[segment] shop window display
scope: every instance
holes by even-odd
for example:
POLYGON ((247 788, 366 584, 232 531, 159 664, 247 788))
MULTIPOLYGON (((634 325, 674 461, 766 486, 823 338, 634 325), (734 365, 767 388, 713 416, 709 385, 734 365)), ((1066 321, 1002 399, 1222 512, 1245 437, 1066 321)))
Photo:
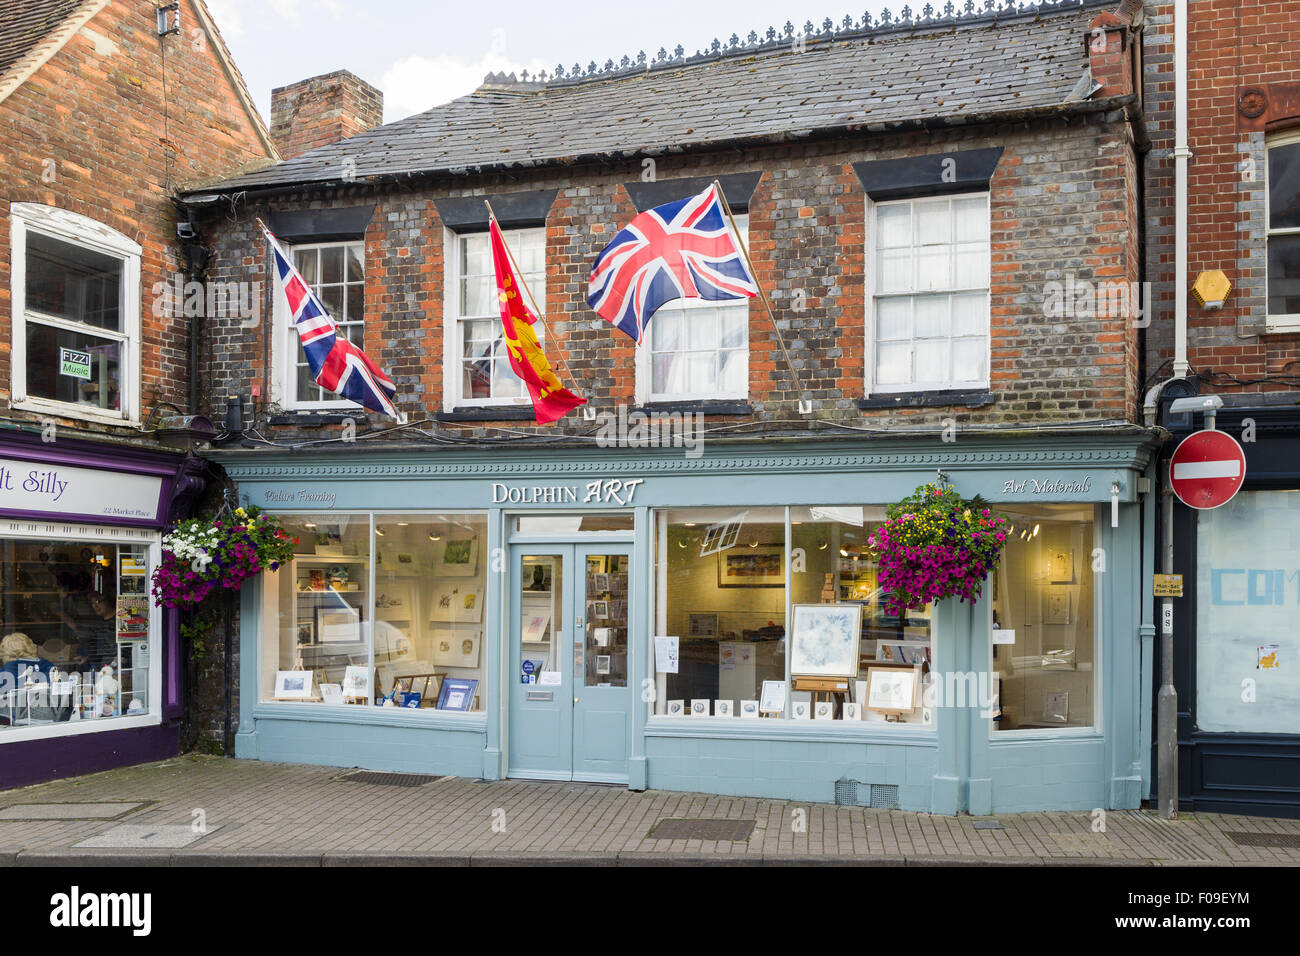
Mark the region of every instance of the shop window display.
POLYGON ((424 711, 485 712, 486 652, 484 645, 486 558, 481 552, 486 533, 486 516, 376 514, 371 534, 371 515, 286 517, 285 527, 300 540, 292 566, 279 573, 280 640, 264 648, 262 675, 264 698, 347 705, 375 704, 424 711))
POLYGON ((655 634, 677 638, 677 673, 659 672, 655 714, 746 718, 763 716, 877 722, 883 725, 928 725, 932 714, 922 706, 933 660, 930 608, 889 616, 866 545, 867 535, 885 519, 883 507, 840 506, 823 508, 679 509, 658 514, 657 610, 655 634))
POLYGON ((1045 505, 1029 508, 999 505, 996 509, 1009 518, 1008 536, 998 570, 985 585, 985 596, 992 596, 992 681, 987 690, 994 727, 1000 731, 1092 726, 1094 722, 1095 653, 1093 552, 1094 528, 1091 506, 1045 505))
POLYGON ((0 540, 0 614, 4 615, 0 643, 0 730, 149 713, 150 627, 154 609, 148 593, 148 547, 73 540, 0 540))

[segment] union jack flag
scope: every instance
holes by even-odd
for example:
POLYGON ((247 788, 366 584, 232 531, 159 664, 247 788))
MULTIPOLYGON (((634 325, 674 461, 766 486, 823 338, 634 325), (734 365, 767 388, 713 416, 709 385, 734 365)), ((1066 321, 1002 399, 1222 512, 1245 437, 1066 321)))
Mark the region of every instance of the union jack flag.
POLYGON ((287 300, 291 317, 298 334, 314 379, 321 387, 373 410, 401 420, 401 416, 391 401, 396 391, 395 385, 359 348, 340 333, 327 311, 270 232, 262 229, 272 246, 278 278, 287 300))
POLYGON ((650 316, 667 302, 680 298, 720 300, 757 296, 759 289, 727 221, 715 183, 698 195, 658 206, 640 214, 615 236, 596 259, 591 270, 588 304, 601 316, 641 344, 650 316))

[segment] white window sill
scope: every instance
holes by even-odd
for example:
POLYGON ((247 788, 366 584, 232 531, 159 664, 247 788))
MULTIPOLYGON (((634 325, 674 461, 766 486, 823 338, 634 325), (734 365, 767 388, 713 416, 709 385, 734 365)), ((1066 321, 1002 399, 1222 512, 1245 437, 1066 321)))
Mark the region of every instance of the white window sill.
POLYGON ((1265 323, 1265 334, 1283 334, 1300 332, 1300 315, 1283 315, 1281 316, 1267 316, 1265 323))
POLYGON ((139 427, 141 420, 137 417, 124 417, 120 413, 96 412, 84 406, 33 398, 10 402, 12 408, 33 412, 49 416, 103 424, 131 427, 139 427))
POLYGON ((5 743, 70 736, 88 733, 116 731, 161 725, 161 716, 155 712, 136 715, 87 719, 30 726, 0 728, 0 746, 5 743))

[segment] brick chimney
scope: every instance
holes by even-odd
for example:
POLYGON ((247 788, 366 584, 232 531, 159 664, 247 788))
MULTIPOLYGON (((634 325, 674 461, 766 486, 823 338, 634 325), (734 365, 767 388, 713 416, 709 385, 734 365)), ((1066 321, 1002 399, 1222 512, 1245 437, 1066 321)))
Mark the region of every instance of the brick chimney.
POLYGON ((382 93, 347 70, 342 70, 307 79, 272 91, 270 136, 282 157, 288 159, 319 147, 331 144, 382 124, 383 102, 382 93))

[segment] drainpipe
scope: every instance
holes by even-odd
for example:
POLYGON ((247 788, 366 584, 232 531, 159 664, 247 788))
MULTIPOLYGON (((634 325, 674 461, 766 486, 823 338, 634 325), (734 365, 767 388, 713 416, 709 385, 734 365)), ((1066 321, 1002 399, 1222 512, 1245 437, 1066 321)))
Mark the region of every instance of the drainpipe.
POLYGON ((1188 162, 1192 155, 1188 143, 1187 90, 1188 62, 1187 29, 1188 7, 1187 0, 1174 0, 1175 142, 1173 153, 1175 164, 1174 206, 1175 210, 1175 335, 1173 378, 1185 378, 1190 370, 1187 358, 1187 300, 1188 278, 1187 243, 1188 162))

